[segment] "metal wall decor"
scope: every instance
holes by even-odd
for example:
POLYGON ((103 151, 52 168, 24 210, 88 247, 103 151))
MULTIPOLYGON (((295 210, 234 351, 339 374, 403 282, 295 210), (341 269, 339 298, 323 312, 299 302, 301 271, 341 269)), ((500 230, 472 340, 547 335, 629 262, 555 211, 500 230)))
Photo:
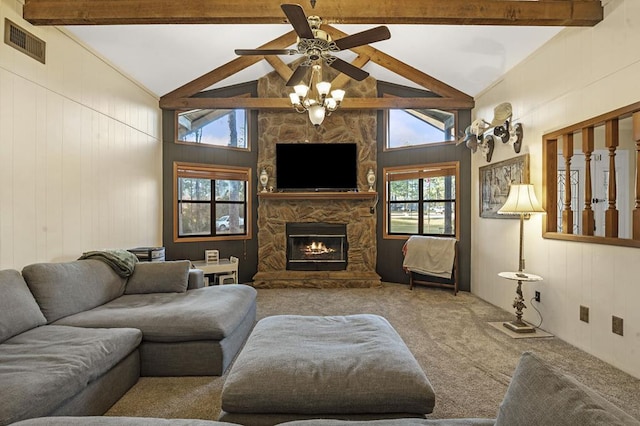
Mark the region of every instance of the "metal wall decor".
POLYGON ((485 158, 487 162, 491 162, 492 155, 496 145, 499 142, 512 144, 515 152, 520 154, 523 135, 522 123, 512 123, 512 107, 510 103, 506 102, 498 105, 494 109, 494 117, 491 122, 481 119, 474 120, 472 124, 465 129, 465 133, 461 139, 459 139, 458 144, 463 143, 474 153, 479 150, 485 158))

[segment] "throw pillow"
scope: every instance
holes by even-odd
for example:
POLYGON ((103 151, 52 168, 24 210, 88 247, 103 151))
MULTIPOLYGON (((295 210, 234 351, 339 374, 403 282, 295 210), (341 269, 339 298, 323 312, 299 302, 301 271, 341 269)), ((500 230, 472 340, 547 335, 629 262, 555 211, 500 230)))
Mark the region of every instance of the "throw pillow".
POLYGON ((22 271, 22 275, 46 319, 50 323, 64 317, 91 309, 106 303, 123 295, 126 279, 121 277, 107 264, 98 260, 88 259, 68 262, 54 263, 37 263, 25 266, 22 271))
POLYGON ((185 260, 179 261, 155 262, 142 262, 136 263, 133 274, 128 279, 125 290, 125 294, 160 293, 179 293, 186 292, 188 284, 188 277, 190 261, 185 260))
POLYGON ((17 270, 5 270, 0 272, 0 343, 16 335, 41 325, 46 324, 46 320, 23 278, 17 270))
POLYGON ((499 409, 495 426, 542 425, 567 426, 640 425, 640 423, 606 400, 594 391, 572 378, 563 374, 550 366, 530 352, 525 352, 521 358, 499 409))

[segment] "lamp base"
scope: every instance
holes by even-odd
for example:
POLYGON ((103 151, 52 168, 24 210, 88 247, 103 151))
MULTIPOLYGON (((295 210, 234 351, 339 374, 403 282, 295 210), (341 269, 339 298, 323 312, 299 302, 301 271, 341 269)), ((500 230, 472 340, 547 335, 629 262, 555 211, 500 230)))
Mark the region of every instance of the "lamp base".
POLYGON ((517 333, 535 333, 535 327, 531 326, 527 324, 522 321, 513 321, 509 322, 504 322, 503 325, 506 328, 517 333))

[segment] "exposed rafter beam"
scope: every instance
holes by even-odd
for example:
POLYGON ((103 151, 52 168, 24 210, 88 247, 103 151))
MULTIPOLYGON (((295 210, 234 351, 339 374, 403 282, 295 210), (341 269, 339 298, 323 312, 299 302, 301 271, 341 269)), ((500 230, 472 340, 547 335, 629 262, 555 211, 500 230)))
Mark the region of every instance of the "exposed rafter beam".
MULTIPOLYGON (((603 9, 600 0, 537 0, 348 0, 321 0, 314 9, 306 6, 306 12, 321 16, 326 23, 341 24, 423 24, 478 25, 554 26, 594 26, 603 19, 603 9)), ((280 7, 282 1, 268 0, 208 0, 26 0, 22 13, 26 20, 35 25, 191 24, 236 24, 249 23, 264 24, 285 23, 286 19, 280 7)))
MULTIPOLYGON (((347 109, 407 109, 412 108, 465 109, 474 107, 474 98, 370 46, 360 46, 350 49, 359 55, 352 63, 356 66, 361 67, 371 60, 432 92, 440 97, 424 98, 372 98, 351 98, 344 101, 340 107, 347 109)), ((202 108, 221 109, 235 108, 263 109, 291 109, 289 99, 242 98, 192 98, 192 96, 231 75, 263 59, 269 62, 283 79, 288 80, 293 72, 283 61, 276 57, 254 56, 241 56, 161 97, 160 108, 181 110, 202 108)), ((292 45, 296 39, 295 32, 291 31, 261 46, 262 49, 278 49, 292 45)), ((323 27, 334 39, 345 38, 347 34, 329 25, 323 27)), ((336 88, 344 85, 348 80, 341 73, 333 82, 336 88)))
MULTIPOLYGON (((164 98, 160 100, 160 107, 164 109, 175 110, 204 109, 224 109, 243 108, 261 110, 291 110, 292 106, 288 98, 233 98, 164 98)), ((346 98, 342 103, 340 108, 345 110, 354 109, 406 109, 410 108, 423 109, 435 108, 448 110, 455 109, 468 109, 474 106, 473 101, 467 101, 458 99, 433 97, 407 98, 394 97, 392 98, 346 98)))
POLYGON ((276 56, 272 56, 268 55, 263 57, 274 69, 281 77, 284 81, 288 81, 293 75, 293 71, 286 63, 276 56))

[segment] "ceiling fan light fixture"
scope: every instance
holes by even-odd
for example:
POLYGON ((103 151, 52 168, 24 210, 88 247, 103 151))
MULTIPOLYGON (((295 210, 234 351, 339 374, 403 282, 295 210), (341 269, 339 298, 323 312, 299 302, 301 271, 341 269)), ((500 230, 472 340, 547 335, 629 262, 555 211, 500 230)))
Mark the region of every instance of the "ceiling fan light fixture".
POLYGON ((311 122, 315 127, 319 127, 319 126, 323 121, 325 117, 325 109, 322 105, 316 104, 311 106, 308 110, 309 114, 309 118, 311 122))
POLYGON ((299 84, 299 85, 294 86, 294 91, 297 96, 301 99, 305 98, 309 90, 309 87, 303 84, 299 84))
POLYGON ((330 112, 335 111, 333 110, 337 109, 337 102, 334 98, 330 97, 328 98, 326 98, 325 103, 327 110, 330 112))
POLYGON ((290 93, 289 97, 292 104, 293 105, 300 105, 301 103, 300 97, 295 93, 290 93))
MULTIPOLYGON (((308 67, 312 62, 322 61, 328 66, 344 74, 357 81, 361 81, 368 77, 369 73, 341 59, 334 56, 335 52, 341 51, 388 39, 392 36, 387 26, 380 26, 343 37, 334 41, 329 33, 321 29, 322 19, 318 16, 306 16, 302 6, 295 4, 281 4, 280 6, 296 33, 298 39, 296 49, 236 49, 236 55, 283 55, 300 54, 304 55, 306 60, 297 68, 308 67)), ((287 87, 297 83, 298 74, 294 72, 294 79, 287 82, 287 87)))
POLYGON ((301 84, 294 86, 294 93, 289 94, 291 102, 296 112, 301 113, 308 111, 310 120, 316 128, 321 124, 326 116, 330 115, 333 111, 337 110, 345 95, 345 91, 341 89, 331 90, 331 82, 321 81, 322 75, 322 71, 321 64, 312 64, 312 68, 309 85, 301 84))
POLYGON ((344 99, 345 91, 341 89, 338 89, 331 91, 331 93, 332 98, 337 102, 338 106, 342 101, 344 99))
POLYGON ((328 95, 331 88, 331 83, 323 81, 322 81, 318 83, 317 82, 316 88, 320 96, 325 97, 328 95))

